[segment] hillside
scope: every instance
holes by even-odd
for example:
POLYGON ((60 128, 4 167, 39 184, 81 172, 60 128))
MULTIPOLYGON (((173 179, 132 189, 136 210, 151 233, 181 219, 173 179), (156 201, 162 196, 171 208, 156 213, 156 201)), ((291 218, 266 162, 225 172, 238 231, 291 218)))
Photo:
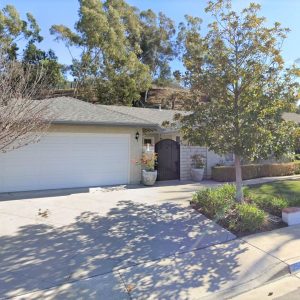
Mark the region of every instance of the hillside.
MULTIPOLYGON (((193 97, 189 90, 183 88, 169 87, 162 87, 153 85, 146 95, 146 93, 142 93, 140 99, 133 104, 133 106, 142 107, 152 108, 156 108, 160 107, 164 109, 169 109, 182 110, 184 106, 184 102, 187 101, 193 97)), ((54 90, 50 93, 49 97, 57 97, 64 96, 75 97, 74 89, 62 89, 54 90)), ((98 103, 97 99, 89 99, 89 102, 98 103)), ((78 94, 76 98, 83 100, 86 100, 78 94)), ((199 101, 206 101, 205 97, 200 97, 199 101)))

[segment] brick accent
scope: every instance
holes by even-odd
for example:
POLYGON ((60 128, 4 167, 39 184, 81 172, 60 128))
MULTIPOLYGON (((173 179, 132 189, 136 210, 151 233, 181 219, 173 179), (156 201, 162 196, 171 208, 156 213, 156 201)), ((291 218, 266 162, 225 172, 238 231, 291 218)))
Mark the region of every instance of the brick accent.
MULTIPOLYGON (((207 150, 205 147, 195 146, 180 145, 180 180, 191 180, 191 167, 192 161, 191 156, 195 155, 196 154, 200 154, 204 156, 207 161, 207 150)), ((205 168, 204 175, 205 178, 207 178, 207 168, 205 168)))

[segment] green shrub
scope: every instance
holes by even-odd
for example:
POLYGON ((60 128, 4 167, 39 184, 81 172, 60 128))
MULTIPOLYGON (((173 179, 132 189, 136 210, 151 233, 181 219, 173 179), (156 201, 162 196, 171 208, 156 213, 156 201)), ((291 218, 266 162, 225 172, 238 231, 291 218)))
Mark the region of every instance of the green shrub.
MULTIPOLYGON (((222 182, 227 181, 235 181, 235 167, 233 166, 216 166, 212 168, 212 177, 214 180, 222 182)), ((242 168, 242 176, 243 180, 251 179, 260 177, 260 171, 261 165, 253 164, 251 165, 243 165, 242 168)))
MULTIPOLYGON (((286 176, 296 174, 300 174, 300 162, 292 162, 288 163, 282 163, 262 164, 258 164, 242 165, 242 176, 243 180, 251 179, 256 178, 263 177, 286 176)), ((222 182, 227 181, 235 181, 235 170, 234 166, 216 166, 212 168, 212 178, 216 181, 222 182)))
POLYGON ((296 161, 294 162, 295 166, 295 174, 300 174, 300 160, 298 161, 296 161))
POLYGON ((227 213, 235 203, 235 199, 236 189, 235 185, 226 184, 216 188, 209 188, 202 190, 197 191, 193 196, 192 203, 196 205, 207 217, 217 219, 221 219, 225 217, 227 213))
POLYGON ((289 202, 285 199, 283 198, 279 198, 275 197, 265 198, 255 197, 251 195, 251 200, 261 209, 273 215, 281 217, 282 209, 287 207, 289 206, 289 202))
POLYGON ((260 177, 261 167, 261 165, 255 164, 250 164, 246 165, 242 165, 242 176, 244 180, 255 178, 256 178, 260 177))
POLYGON ((212 179, 216 181, 222 182, 229 181, 235 181, 235 170, 233 166, 214 166, 216 167, 212 167, 212 179))
POLYGON ((245 200, 246 199, 250 199, 252 196, 252 195, 248 187, 249 186, 245 186, 244 188, 243 186, 243 192, 245 200))
POLYGON ((262 165, 260 171, 260 177, 267 177, 282 176, 286 176, 295 174, 295 168, 296 164, 293 162, 289 162, 291 163, 282 163, 264 164, 262 165))
POLYGON ((240 204, 236 205, 235 216, 229 220, 229 228, 234 231, 237 232, 254 232, 258 230, 259 229, 261 229, 265 221, 266 216, 264 212, 253 204, 243 203, 244 204, 240 204))
POLYGON ((289 197, 288 203, 289 205, 287 206, 292 207, 294 206, 295 207, 299 207, 300 205, 300 199, 295 196, 290 198, 289 197))

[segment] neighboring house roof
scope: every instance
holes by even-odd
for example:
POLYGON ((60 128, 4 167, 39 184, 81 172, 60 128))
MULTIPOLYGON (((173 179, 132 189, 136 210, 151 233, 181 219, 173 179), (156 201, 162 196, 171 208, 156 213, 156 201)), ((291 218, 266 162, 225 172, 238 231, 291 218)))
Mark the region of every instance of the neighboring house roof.
POLYGON ((156 124, 147 120, 127 114, 110 109, 109 110, 109 106, 100 106, 96 105, 70 97, 59 97, 44 100, 50 102, 46 105, 48 105, 49 113, 52 117, 52 123, 57 124, 71 124, 94 125, 100 125, 133 126, 152 127, 156 127, 156 124))
POLYGON ((296 113, 290 113, 286 112, 285 114, 284 112, 282 116, 284 120, 288 121, 292 121, 298 123, 300 123, 300 114, 296 113))

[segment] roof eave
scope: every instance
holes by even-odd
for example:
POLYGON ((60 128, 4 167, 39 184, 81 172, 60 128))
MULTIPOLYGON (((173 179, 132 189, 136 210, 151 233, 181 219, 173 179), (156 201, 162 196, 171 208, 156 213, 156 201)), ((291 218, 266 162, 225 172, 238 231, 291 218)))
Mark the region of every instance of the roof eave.
POLYGON ((170 129, 166 128, 168 129, 164 128, 160 128, 160 133, 164 134, 165 133, 169 133, 167 134, 172 133, 176 133, 180 131, 180 128, 175 129, 175 128, 170 129))
POLYGON ((159 126, 155 124, 150 124, 136 123, 132 123, 112 122, 107 122, 79 121, 70 120, 66 121, 62 120, 57 120, 50 122, 55 125, 88 125, 105 126, 114 127, 112 126, 125 127, 138 127, 149 128, 153 128, 157 129, 159 126))

